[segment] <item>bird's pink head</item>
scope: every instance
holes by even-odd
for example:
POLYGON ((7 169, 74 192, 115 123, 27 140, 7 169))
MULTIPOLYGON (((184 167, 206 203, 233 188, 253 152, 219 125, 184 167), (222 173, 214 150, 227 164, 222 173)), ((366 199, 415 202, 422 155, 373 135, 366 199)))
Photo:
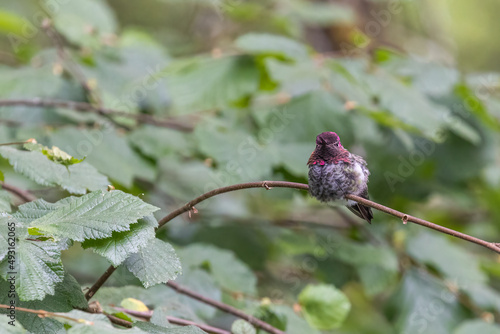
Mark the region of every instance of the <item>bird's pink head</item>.
POLYGON ((319 134, 316 139, 316 144, 320 146, 327 146, 332 145, 342 147, 339 136, 334 132, 324 132, 320 134, 319 134))

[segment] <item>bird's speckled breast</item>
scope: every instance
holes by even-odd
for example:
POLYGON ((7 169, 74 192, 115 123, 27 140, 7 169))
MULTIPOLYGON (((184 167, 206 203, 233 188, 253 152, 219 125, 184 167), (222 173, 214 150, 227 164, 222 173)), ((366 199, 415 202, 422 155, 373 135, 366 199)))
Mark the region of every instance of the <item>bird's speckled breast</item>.
POLYGON ((342 161, 336 164, 332 163, 309 165, 309 178, 310 194, 319 200, 325 202, 339 200, 343 200, 345 194, 353 194, 357 195, 366 191, 366 184, 369 173, 365 166, 354 159, 354 163, 346 163, 342 161))

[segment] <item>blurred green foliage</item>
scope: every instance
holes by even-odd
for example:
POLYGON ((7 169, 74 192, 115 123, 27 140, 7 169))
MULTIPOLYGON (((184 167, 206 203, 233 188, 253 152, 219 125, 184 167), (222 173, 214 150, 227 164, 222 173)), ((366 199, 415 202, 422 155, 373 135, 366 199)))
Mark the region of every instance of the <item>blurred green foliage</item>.
MULTIPOLYGON (((111 184, 118 190, 142 197, 131 202, 143 209, 125 214, 123 228, 107 210, 102 235, 62 233, 56 226, 41 244, 29 241, 23 250, 25 264, 32 254, 46 253, 45 263, 39 263, 52 283, 30 282, 40 290, 24 289, 21 298, 27 307, 63 312, 85 305, 78 287, 91 285, 110 264, 122 264, 95 297, 108 313, 125 298, 137 298, 156 311, 245 333, 249 326, 219 311, 156 284, 175 277, 183 269, 176 281, 199 293, 237 307, 291 333, 500 333, 500 269, 498 254, 417 226, 410 226, 378 212, 371 226, 357 226, 341 207, 334 210, 297 191, 286 189, 238 191, 199 203, 196 213, 173 220, 153 238, 156 224, 150 203, 162 209, 154 214, 157 220, 205 191, 235 183, 263 180, 307 181, 307 161, 318 132, 336 131, 347 149, 365 157, 371 171, 369 187, 371 198, 387 206, 490 241, 500 240, 500 115, 499 74, 494 72, 499 51, 481 44, 486 34, 467 29, 461 24, 471 12, 479 23, 499 5, 489 1, 489 12, 464 2, 360 1, 358 5, 333 1, 279 0, 170 0, 137 2, 90 0, 84 2, 52 1, 11 2, 0 5, 0 100, 37 98, 96 103, 137 117, 105 116, 61 107, 0 106, 0 143, 35 139, 42 145, 63 150, 51 154, 6 147, 0 148, 0 174, 5 182, 28 190, 44 200, 18 207, 19 201, 3 189, 0 193, 0 210, 14 213, 20 224, 35 221, 29 233, 47 233, 47 217, 68 214, 69 206, 84 202, 111 184), (66 55, 64 59, 40 25, 47 16, 64 41, 66 55), (141 123, 141 116, 179 122, 191 129, 141 123), (80 82, 83 78, 99 101, 93 101, 80 82), (53 159, 62 154, 76 164, 61 164, 53 159), (83 241, 72 246, 57 237, 83 241), (453 22, 446 26, 430 12, 453 22)), ((19 314, 19 321, 30 330, 41 327, 46 334, 65 328, 58 321, 19 314)), ((138 328, 148 333, 159 323, 138 328)), ((105 318, 97 320, 105 328, 111 326, 105 318)))

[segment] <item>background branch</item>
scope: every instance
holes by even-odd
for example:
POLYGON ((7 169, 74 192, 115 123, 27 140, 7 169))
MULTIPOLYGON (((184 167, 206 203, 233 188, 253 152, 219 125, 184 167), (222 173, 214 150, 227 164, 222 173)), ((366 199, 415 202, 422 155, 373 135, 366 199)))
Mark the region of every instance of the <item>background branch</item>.
POLYGON ((1 187, 15 195, 25 202, 29 202, 33 201, 37 199, 36 197, 26 190, 21 189, 17 187, 7 184, 3 182, 0 182, 1 187))
MULTIPOLYGON (((198 327, 203 330, 209 333, 218 334, 231 334, 231 332, 215 327, 204 324, 200 324, 195 322, 179 318, 171 316, 166 316, 166 318, 170 323, 179 325, 186 326, 190 325, 198 327)), ((117 310, 131 315, 137 317, 142 318, 149 321, 152 316, 154 311, 136 311, 123 308, 119 307, 113 307, 117 310)))
POLYGON ((170 281, 165 284, 178 292, 185 295, 209 305, 210 305, 222 311, 236 316, 247 321, 256 327, 261 329, 269 333, 276 334, 285 334, 284 332, 257 318, 253 316, 247 314, 229 305, 222 303, 199 294, 180 285, 172 281, 170 281))
POLYGON ((147 114, 134 114, 126 112, 93 105, 89 103, 83 102, 68 101, 36 98, 30 99, 8 99, 0 100, 0 106, 17 106, 40 107, 64 108, 82 112, 94 112, 102 116, 108 117, 111 116, 118 116, 133 119, 143 124, 148 124, 160 127, 169 128, 184 132, 189 132, 193 130, 193 126, 175 120, 167 119, 159 119, 147 114))

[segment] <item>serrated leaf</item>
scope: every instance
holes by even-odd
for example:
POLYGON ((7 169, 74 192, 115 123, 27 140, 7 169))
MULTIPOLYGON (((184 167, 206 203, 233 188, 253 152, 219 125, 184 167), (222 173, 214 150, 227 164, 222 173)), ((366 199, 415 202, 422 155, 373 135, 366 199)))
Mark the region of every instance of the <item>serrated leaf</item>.
POLYGON ((254 54, 279 56, 285 59, 298 60, 303 60, 307 58, 308 54, 307 48, 302 44, 296 41, 283 36, 261 33, 249 33, 240 37, 235 41, 235 45, 240 49, 249 53, 254 54))
POLYGON ((314 327, 322 330, 326 330, 340 327, 350 311, 351 305, 347 297, 342 292, 331 285, 322 284, 320 285, 309 285, 299 294, 299 301, 307 321, 314 327))
POLYGON ((237 319, 239 320, 234 321, 232 325, 231 326, 231 332, 234 334, 255 334, 257 333, 255 328, 248 322, 242 319, 237 319))
MULTIPOLYGON (((71 275, 66 274, 63 281, 55 286, 55 291, 54 295, 47 295, 42 301, 20 301, 17 294, 14 299, 16 306, 36 310, 42 309, 51 312, 68 312, 75 308, 85 309, 88 306, 82 291, 79 285, 71 275)), ((42 318, 35 314, 17 311, 16 314, 16 324, 19 323, 31 333, 46 334, 60 333, 64 328, 61 323, 54 319, 46 317, 42 318)), ((0 295, 0 304, 9 304, 12 298, 6 293, 0 295)), ((9 291, 9 283, 0 278, 0 291, 9 291)), ((5 313, 6 310, 0 309, 0 313, 5 313)))
POLYGON ((52 235, 60 237, 66 237, 76 241, 83 241, 86 239, 98 239, 111 237, 113 231, 126 231, 130 230, 130 224, 135 223, 139 219, 148 215, 160 209, 147 203, 136 197, 122 192, 122 191, 115 190, 110 192, 96 191, 80 197, 73 197, 68 200, 64 200, 64 204, 55 210, 37 219, 30 224, 31 227, 36 227, 40 230, 52 235))
POLYGON ((193 64, 193 63, 176 70, 168 78, 169 85, 173 98, 173 102, 176 108, 179 113, 187 113, 195 111, 211 109, 219 109, 232 106, 232 105, 256 92, 259 86, 260 74, 254 60, 247 56, 235 56, 223 58, 203 60, 193 64))
POLYGON ((16 284, 17 292, 21 300, 42 300, 47 294, 52 295, 55 293, 55 285, 63 280, 64 276, 64 272, 61 260, 61 249, 57 243, 49 241, 34 241, 20 239, 16 245, 17 251, 17 267, 16 272, 18 272, 16 284))
POLYGON ((9 160, 9 162, 14 168, 14 170, 22 174, 41 185, 50 186, 54 186, 58 185, 72 193, 77 194, 84 194, 89 190, 91 191, 101 189, 105 189, 110 181, 104 176, 97 172, 95 168, 84 162, 67 167, 49 160, 46 156, 39 152, 30 152, 17 150, 9 147, 0 147, 0 155, 9 160))
POLYGON ((122 263, 130 254, 138 252, 139 248, 146 244, 155 237, 155 228, 158 224, 155 218, 151 215, 138 220, 138 222, 130 225, 130 230, 121 232, 113 232, 111 237, 102 239, 87 239, 81 244, 84 249, 91 248, 94 252, 103 256, 109 260, 115 267, 122 263))
POLYGON ((9 251, 9 246, 13 246, 15 242, 13 238, 17 237, 16 229, 16 222, 11 216, 1 213, 0 216, 0 263, 5 257, 9 251))
POLYGON ((219 249, 211 245, 195 244, 179 250, 179 254, 185 267, 196 268, 208 268, 215 281, 222 287, 234 291, 239 291, 251 295, 256 292, 256 285, 257 281, 255 276, 248 266, 237 258, 234 253, 228 250, 219 249))
POLYGON ((141 248, 138 253, 132 254, 125 262, 126 267, 141 281, 146 288, 175 279, 181 272, 181 263, 175 251, 171 245, 159 239, 155 238, 141 248))

